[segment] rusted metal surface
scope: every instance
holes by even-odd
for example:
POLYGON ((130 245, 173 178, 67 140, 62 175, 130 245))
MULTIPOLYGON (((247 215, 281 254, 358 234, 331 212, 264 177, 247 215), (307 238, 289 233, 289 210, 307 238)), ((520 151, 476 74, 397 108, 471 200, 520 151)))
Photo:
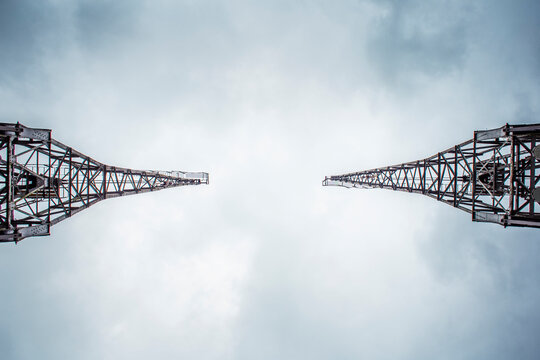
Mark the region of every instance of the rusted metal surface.
POLYGON ((425 159, 364 171, 326 177, 323 186, 337 186, 367 188, 380 188, 422 194, 472 214, 472 221, 491 222, 506 226, 540 227, 540 206, 539 202, 540 170, 540 156, 536 155, 540 139, 540 124, 524 125, 506 125, 500 128, 475 132, 472 140, 467 141, 425 159))
POLYGON ((208 184, 208 173, 193 173, 178 171, 153 171, 135 170, 105 165, 51 138, 51 130, 29 128, 19 124, 0 123, 0 242, 16 242, 28 236, 49 235, 51 226, 64 220, 104 199, 159 190, 178 186, 208 184))

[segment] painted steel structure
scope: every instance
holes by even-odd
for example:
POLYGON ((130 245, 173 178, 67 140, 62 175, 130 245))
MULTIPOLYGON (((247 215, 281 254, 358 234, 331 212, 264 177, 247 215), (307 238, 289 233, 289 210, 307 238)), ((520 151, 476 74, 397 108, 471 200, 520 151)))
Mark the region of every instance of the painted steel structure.
POLYGON ((20 124, 0 123, 0 242, 17 242, 26 237, 50 235, 50 227, 105 199, 159 190, 167 188, 188 185, 208 184, 209 178, 207 173, 199 172, 194 173, 177 171, 143 171, 105 165, 51 138, 51 130, 29 128, 20 124))
POLYGON ((346 174, 326 177, 322 184, 326 186, 333 185, 337 186, 367 188, 380 188, 422 194, 470 213, 473 221, 496 223, 505 226, 540 227, 540 130, 540 124, 524 125, 506 125, 500 128, 474 132, 474 138, 427 158, 402 164, 346 174))

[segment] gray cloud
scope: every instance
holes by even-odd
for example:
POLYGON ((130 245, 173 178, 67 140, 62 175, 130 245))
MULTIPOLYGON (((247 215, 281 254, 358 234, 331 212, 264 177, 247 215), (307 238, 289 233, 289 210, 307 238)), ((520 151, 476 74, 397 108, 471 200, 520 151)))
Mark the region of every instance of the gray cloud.
POLYGON ((440 342, 435 345, 438 351, 444 352, 450 358, 486 357, 503 359, 513 356, 519 356, 525 358, 534 358, 539 350, 533 335, 538 331, 538 319, 531 299, 538 297, 540 282, 534 274, 538 271, 538 264, 535 260, 540 250, 535 231, 525 229, 509 232, 483 225, 472 224, 461 221, 455 216, 443 217, 438 215, 434 229, 420 238, 419 245, 420 252, 437 280, 447 289, 462 288, 463 283, 471 284, 471 291, 468 296, 482 307, 464 308, 461 315, 455 314, 457 323, 443 330, 445 342, 440 342), (464 336, 462 327, 459 322, 468 328, 469 336, 464 336), (461 345, 455 347, 454 341, 459 341, 461 345), (464 349, 469 349, 470 353, 464 353, 464 349))
POLYGON ((393 84, 419 75, 440 76, 462 68, 466 59, 469 40, 467 33, 471 22, 475 17, 474 8, 469 2, 457 1, 440 4, 429 4, 419 1, 387 1, 387 14, 381 18, 371 31, 372 35, 369 46, 369 53, 374 68, 378 70, 382 78, 386 79, 393 84))
POLYGON ((109 51, 121 52, 123 44, 126 40, 137 36, 136 29, 137 24, 141 21, 139 17, 141 14, 140 4, 136 2, 132 3, 124 1, 82 1, 76 8, 73 15, 73 20, 77 42, 81 46, 87 51, 88 56, 101 52, 105 49, 109 51))
POLYGON ((0 50, 3 55, 0 61, 0 80, 2 84, 17 87, 22 82, 28 81, 35 76, 39 76, 42 69, 41 59, 47 52, 52 40, 57 44, 64 42, 62 23, 62 12, 55 11, 54 7, 46 4, 27 1, 8 1, 0 3, 0 50))

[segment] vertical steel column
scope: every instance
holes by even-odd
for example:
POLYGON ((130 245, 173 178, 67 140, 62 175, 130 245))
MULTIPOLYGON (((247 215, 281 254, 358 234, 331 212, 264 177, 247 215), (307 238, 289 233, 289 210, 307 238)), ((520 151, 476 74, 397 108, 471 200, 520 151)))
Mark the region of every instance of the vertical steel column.
POLYGON ((13 182, 13 157, 14 153, 13 148, 13 138, 10 134, 7 139, 7 180, 7 187, 6 210, 7 208, 6 217, 6 227, 11 230, 13 227, 13 215, 14 217, 13 209, 13 205, 14 197, 12 180, 13 182))

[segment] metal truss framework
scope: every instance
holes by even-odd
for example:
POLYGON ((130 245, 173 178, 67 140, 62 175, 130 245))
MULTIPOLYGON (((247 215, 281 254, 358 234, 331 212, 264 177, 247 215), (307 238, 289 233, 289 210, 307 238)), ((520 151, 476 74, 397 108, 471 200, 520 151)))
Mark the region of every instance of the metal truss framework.
POLYGON ((506 226, 540 227, 540 205, 534 202, 540 202, 540 124, 526 125, 507 125, 497 129, 475 132, 473 139, 462 143, 428 158, 392 166, 328 177, 323 181, 323 185, 366 188, 381 188, 422 194, 470 213, 473 221, 497 223, 506 226))
POLYGON ((200 172, 195 173, 176 171, 143 171, 105 165, 51 138, 51 130, 29 128, 19 124, 0 123, 0 242, 17 242, 26 237, 50 235, 50 227, 105 199, 159 190, 167 188, 188 185, 208 184, 208 174, 200 172))

